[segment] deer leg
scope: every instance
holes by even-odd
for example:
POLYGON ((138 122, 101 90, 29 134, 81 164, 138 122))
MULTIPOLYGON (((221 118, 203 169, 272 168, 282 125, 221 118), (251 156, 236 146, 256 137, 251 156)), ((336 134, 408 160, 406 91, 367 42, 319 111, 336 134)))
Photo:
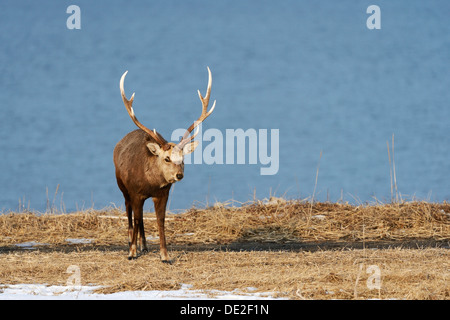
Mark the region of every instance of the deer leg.
POLYGON ((125 202, 126 210, 127 214, 129 227, 128 228, 128 233, 129 243, 128 241, 129 246, 131 246, 133 233, 133 226, 132 213, 132 209, 131 202, 129 198, 127 199, 126 197, 125 202))
POLYGON ((143 201, 138 201, 134 200, 136 201, 132 201, 132 209, 134 213, 134 224, 132 232, 132 236, 128 259, 130 260, 134 258, 137 258, 137 240, 141 227, 143 230, 143 201))
POLYGON ((131 246, 133 233, 133 224, 132 217, 133 213, 132 208, 132 204, 130 196, 125 186, 122 182, 117 173, 116 174, 117 182, 120 190, 122 191, 125 201, 125 205, 128 221, 129 226, 128 229, 128 236, 129 240, 128 245, 131 246))
POLYGON ((148 248, 147 248, 145 235, 144 226, 144 222, 142 218, 140 225, 139 226, 139 230, 140 246, 140 250, 143 252, 148 252, 148 248))
POLYGON ((160 197, 155 197, 153 198, 155 209, 159 233, 160 243, 160 254, 162 262, 170 263, 170 259, 167 251, 165 233, 165 226, 164 228, 165 216, 166 206, 168 198, 169 193, 167 190, 167 194, 160 197))

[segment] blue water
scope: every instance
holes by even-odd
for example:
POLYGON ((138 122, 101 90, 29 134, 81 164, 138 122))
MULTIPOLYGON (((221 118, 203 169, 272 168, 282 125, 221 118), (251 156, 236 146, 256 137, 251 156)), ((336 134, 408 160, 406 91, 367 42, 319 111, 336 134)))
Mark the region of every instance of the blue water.
MULTIPOLYGON (((135 128, 122 103, 118 86, 123 71, 129 70, 125 86, 128 96, 136 92, 134 107, 140 121, 169 139, 173 129, 186 127, 198 116, 201 106, 195 90, 205 91, 207 79, 206 65, 211 68, 213 75, 212 99, 217 99, 216 111, 205 122, 203 129, 216 128, 225 134, 226 129, 279 129, 279 172, 274 176, 260 176, 261 165, 186 165, 184 181, 175 184, 170 200, 171 211, 229 200, 243 201, 275 195, 296 198, 314 197, 319 200, 359 202, 391 201, 390 170, 386 141, 391 145, 395 134, 395 165, 398 190, 403 198, 439 201, 450 200, 450 42, 450 1, 133 1, 3 1, 0 6, 0 211, 28 209, 46 211, 49 205, 68 212, 78 209, 102 208, 113 204, 123 208, 123 198, 116 184, 112 156, 114 146, 124 135, 135 128), (77 4, 81 10, 81 30, 70 30, 66 28, 67 6, 77 4), (366 7, 375 3, 381 8, 381 30, 368 30, 366 7)), ((150 200, 145 209, 153 210, 150 200)))

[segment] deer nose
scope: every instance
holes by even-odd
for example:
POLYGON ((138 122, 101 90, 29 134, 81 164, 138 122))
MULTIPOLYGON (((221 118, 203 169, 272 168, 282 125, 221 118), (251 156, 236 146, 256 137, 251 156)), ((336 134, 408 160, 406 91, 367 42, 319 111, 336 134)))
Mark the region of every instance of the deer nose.
POLYGON ((183 178, 183 174, 178 173, 177 175, 176 173, 176 176, 177 180, 181 180, 183 178))

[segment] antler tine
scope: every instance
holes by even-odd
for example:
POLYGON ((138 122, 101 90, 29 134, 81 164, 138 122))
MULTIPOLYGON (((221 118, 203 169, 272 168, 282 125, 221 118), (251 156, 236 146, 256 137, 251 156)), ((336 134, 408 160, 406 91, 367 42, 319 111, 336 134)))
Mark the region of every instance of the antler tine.
POLYGON ((187 130, 178 144, 179 147, 181 148, 186 144, 195 138, 199 131, 198 127, 205 119, 211 115, 215 108, 216 101, 214 101, 213 105, 209 111, 207 111, 209 103, 212 83, 212 76, 209 67, 207 67, 209 77, 208 84, 205 97, 201 96, 200 90, 198 90, 198 94, 200 99, 202 103, 202 112, 200 116, 187 130), (192 136, 188 137, 195 128, 197 129, 192 136))
POLYGON ((151 130, 146 127, 140 123, 136 117, 132 106, 135 94, 136 93, 133 93, 130 100, 127 99, 124 90, 124 81, 128 71, 125 71, 120 80, 120 90, 124 104, 126 108, 128 113, 135 124, 141 129, 151 136, 156 142, 162 146, 162 145, 166 144, 166 141, 163 141, 157 134, 155 129, 151 130))
POLYGON ((200 90, 198 90, 198 94, 203 106, 203 112, 206 112, 206 109, 209 103, 210 95, 211 91, 212 79, 211 71, 210 71, 209 67, 207 67, 209 79, 208 77, 208 84, 206 94, 207 95, 203 98, 200 92, 200 90))

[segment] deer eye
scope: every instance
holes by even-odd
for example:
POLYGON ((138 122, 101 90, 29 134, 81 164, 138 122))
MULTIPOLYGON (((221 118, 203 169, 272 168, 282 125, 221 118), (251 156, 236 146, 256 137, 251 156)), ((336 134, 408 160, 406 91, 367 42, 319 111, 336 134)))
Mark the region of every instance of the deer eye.
POLYGON ((170 157, 167 157, 163 160, 166 162, 171 162, 170 157))

